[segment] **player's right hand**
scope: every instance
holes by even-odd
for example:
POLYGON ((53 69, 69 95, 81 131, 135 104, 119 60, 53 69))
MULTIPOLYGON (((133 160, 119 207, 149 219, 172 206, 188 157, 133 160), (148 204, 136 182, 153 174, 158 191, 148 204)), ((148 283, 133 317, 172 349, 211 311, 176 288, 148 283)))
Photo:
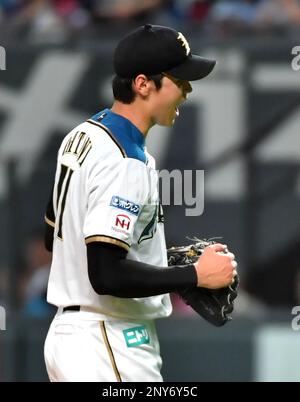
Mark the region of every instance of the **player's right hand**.
POLYGON ((196 263, 194 263, 197 273, 198 282, 197 286, 212 289, 216 289, 225 287, 231 285, 237 272, 236 271, 237 263, 234 254, 228 251, 227 246, 219 243, 216 243, 205 248, 196 263))

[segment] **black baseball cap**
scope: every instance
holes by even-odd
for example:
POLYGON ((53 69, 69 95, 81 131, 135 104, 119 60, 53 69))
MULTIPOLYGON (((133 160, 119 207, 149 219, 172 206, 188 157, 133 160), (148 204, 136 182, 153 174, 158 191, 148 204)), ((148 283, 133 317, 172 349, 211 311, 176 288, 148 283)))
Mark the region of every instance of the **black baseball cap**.
POLYGON ((138 28, 124 37, 117 46, 114 53, 114 70, 117 75, 124 78, 134 78, 139 74, 152 75, 159 74, 164 72, 176 78, 185 80, 192 81, 204 78, 212 71, 216 64, 216 61, 195 55, 191 53, 189 44, 183 34, 169 27, 147 24, 138 28))

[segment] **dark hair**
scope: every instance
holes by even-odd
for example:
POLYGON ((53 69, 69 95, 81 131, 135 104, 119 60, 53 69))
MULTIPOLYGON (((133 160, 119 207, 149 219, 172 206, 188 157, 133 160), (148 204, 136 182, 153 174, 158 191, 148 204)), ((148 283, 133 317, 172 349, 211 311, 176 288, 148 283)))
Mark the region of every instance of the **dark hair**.
MULTIPOLYGON (((133 92, 132 83, 133 79, 129 78, 123 78, 116 75, 113 79, 112 84, 113 93, 115 100, 117 100, 123 103, 128 104, 132 103, 137 95, 133 92)), ((160 89, 162 85, 161 80, 162 82, 163 75, 161 74, 151 76, 147 76, 148 80, 153 80, 157 90, 159 90, 160 89)))

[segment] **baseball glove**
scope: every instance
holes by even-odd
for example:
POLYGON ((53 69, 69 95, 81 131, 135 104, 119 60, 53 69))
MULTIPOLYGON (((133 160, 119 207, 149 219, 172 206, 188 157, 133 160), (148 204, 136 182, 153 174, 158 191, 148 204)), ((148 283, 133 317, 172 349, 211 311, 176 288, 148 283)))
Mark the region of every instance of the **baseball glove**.
MULTIPOLYGON (((233 284, 227 287, 220 289, 209 289, 195 286, 176 292, 179 294, 186 304, 190 305, 197 313, 210 323, 216 326, 223 326, 228 321, 232 319, 230 315, 233 311, 234 305, 233 303, 237 296, 237 292, 239 281, 238 277, 236 274, 233 284)), ((167 250, 169 266, 190 264, 196 262, 202 253, 204 248, 217 242, 211 240, 201 240, 196 238, 192 240, 195 242, 187 246, 172 247, 167 250)))

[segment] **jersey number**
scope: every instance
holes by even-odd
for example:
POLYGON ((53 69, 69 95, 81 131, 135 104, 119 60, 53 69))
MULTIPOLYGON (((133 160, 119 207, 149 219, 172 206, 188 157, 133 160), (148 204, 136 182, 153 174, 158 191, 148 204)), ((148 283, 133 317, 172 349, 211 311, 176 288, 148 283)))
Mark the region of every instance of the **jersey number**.
MULTIPOLYGON (((71 178, 74 170, 61 163, 61 170, 57 190, 57 196, 56 205, 58 228, 57 237, 62 239, 62 231, 63 217, 65 206, 67 194, 69 187, 71 178)), ((91 141, 89 137, 85 132, 77 131, 74 135, 69 138, 64 148, 62 155, 70 154, 74 156, 80 168, 81 167, 92 147, 91 141)))
POLYGON ((56 204, 57 214, 56 218, 58 223, 58 228, 57 237, 61 239, 62 239, 62 231, 63 217, 65 205, 67 194, 69 187, 71 178, 74 171, 70 168, 64 165, 61 165, 61 170, 58 184, 57 193, 57 200, 56 204))

